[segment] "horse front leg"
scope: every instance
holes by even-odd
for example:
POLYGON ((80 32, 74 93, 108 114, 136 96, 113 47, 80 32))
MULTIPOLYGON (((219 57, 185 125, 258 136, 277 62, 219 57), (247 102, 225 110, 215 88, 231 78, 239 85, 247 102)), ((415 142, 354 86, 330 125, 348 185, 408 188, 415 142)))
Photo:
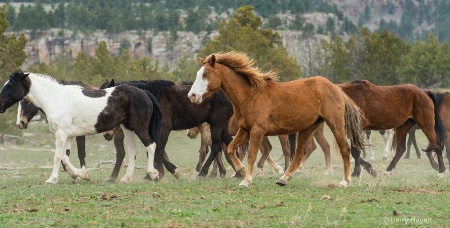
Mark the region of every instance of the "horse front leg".
POLYGON ((210 125, 211 136, 212 144, 211 152, 201 170, 198 176, 203 177, 207 175, 210 167, 212 163, 217 156, 222 147, 223 144, 221 135, 222 133, 223 127, 212 125, 210 125))
POLYGON ((241 128, 239 128, 235 136, 228 146, 227 151, 228 156, 231 161, 234 168, 235 168, 236 174, 241 176, 245 176, 246 171, 240 159, 239 160, 236 154, 236 150, 238 146, 241 146, 249 140, 249 132, 241 128))
POLYGON ((119 129, 114 133, 113 138, 114 145, 116 149, 116 159, 113 170, 110 176, 110 179, 113 180, 117 179, 120 170, 125 156, 124 137, 124 133, 122 129, 119 126, 119 129))
POLYGON ((85 161, 86 153, 86 149, 85 143, 86 137, 84 136, 77 136, 76 139, 78 153, 79 163, 80 161, 80 166, 81 168, 85 166, 86 165, 85 161))
POLYGON ((65 154, 65 150, 70 146, 70 142, 67 136, 61 131, 55 131, 55 138, 56 136, 55 145, 55 150, 53 170, 51 175, 49 179, 45 181, 47 183, 56 184, 58 180, 58 175, 59 165, 62 161, 66 166, 68 174, 74 179, 78 177, 85 180, 89 180, 90 178, 85 168, 81 169, 75 168, 70 162, 69 157, 65 154))
POLYGON ((253 174, 254 164, 256 160, 257 154, 263 140, 265 132, 264 130, 256 127, 253 127, 250 132, 250 137, 248 153, 247 158, 248 165, 246 175, 244 179, 239 185, 239 186, 244 187, 248 187, 251 182, 252 182, 253 174))

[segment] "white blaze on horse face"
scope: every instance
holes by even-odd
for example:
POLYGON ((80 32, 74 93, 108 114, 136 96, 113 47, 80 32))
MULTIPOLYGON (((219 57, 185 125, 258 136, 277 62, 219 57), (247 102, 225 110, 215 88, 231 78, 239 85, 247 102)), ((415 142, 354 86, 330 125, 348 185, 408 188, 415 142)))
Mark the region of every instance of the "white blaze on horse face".
POLYGON ((19 126, 17 127, 22 128, 21 125, 20 121, 21 117, 20 118, 22 110, 21 104, 19 101, 18 105, 18 109, 16 121, 16 126, 19 126))
POLYGON ((201 103, 202 99, 202 97, 207 91, 208 82, 207 78, 204 78, 203 75, 204 69, 205 69, 203 65, 197 73, 196 79, 192 86, 190 92, 189 90, 188 96, 191 100, 191 102, 196 103, 201 103))

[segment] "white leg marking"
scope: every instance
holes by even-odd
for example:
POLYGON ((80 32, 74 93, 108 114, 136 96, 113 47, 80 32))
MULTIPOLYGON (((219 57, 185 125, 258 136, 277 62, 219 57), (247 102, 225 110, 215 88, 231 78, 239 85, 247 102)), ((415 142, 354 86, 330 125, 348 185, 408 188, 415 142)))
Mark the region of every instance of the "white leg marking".
POLYGON ((121 127, 124 133, 124 142, 126 146, 129 157, 129 159, 127 168, 126 172, 124 176, 121 180, 121 182, 126 183, 127 183, 131 182, 134 170, 135 164, 136 155, 137 153, 135 141, 134 139, 135 135, 133 132, 127 129, 122 125, 121 126, 121 127))
POLYGON ((153 143, 147 147, 148 157, 147 172, 152 180, 154 180, 158 179, 159 172, 154 168, 154 159, 156 147, 156 143, 153 143))
POLYGON ((344 178, 338 185, 342 187, 348 187, 350 183, 345 180, 344 178))

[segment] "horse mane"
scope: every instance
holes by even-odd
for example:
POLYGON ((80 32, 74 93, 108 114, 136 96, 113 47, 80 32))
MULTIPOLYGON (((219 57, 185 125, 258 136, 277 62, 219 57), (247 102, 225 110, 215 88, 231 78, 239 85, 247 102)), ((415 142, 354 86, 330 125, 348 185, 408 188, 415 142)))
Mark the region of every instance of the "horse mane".
POLYGON ((224 53, 220 53, 212 54, 205 58, 205 62, 209 62, 213 54, 216 58, 216 62, 226 66, 230 68, 239 74, 246 77, 249 81, 252 87, 257 89, 265 87, 267 81, 277 81, 278 79, 276 73, 272 71, 266 72, 262 72, 259 68, 254 66, 254 60, 249 57, 244 53, 235 51, 224 53))
POLYGON ((152 93, 155 97, 159 98, 160 97, 165 96, 167 89, 171 87, 175 86, 175 83, 171 81, 165 80, 155 80, 151 81, 138 81, 118 82, 114 84, 119 85, 131 85, 136 87, 140 89, 146 90, 152 93))

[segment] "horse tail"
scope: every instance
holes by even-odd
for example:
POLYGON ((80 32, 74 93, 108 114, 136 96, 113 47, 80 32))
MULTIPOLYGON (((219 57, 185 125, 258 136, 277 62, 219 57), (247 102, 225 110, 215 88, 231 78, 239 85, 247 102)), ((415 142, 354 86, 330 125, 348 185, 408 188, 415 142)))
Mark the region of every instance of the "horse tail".
POLYGON ((154 161, 154 165, 156 169, 161 173, 159 174, 163 174, 164 170, 163 165, 164 154, 162 150, 161 149, 160 140, 162 124, 162 113, 160 108, 159 103, 155 96, 151 93, 147 91, 145 91, 151 100, 152 102, 152 114, 149 126, 148 127, 148 132, 151 138, 156 144, 156 148, 154 161))
MULTIPOLYGON (((436 148, 437 150, 442 151, 444 147, 447 137, 446 130, 442 122, 442 120, 439 114, 440 110, 441 107, 444 101, 447 97, 447 94, 441 93, 435 93, 431 91, 425 91, 428 96, 432 99, 434 106, 435 127, 435 131, 437 138, 438 148, 436 148)), ((428 152, 432 150, 431 145, 429 145, 425 151, 427 151, 428 152)))
POLYGON ((364 140, 364 131, 362 125, 362 123, 364 116, 360 108, 356 104, 343 90, 339 88, 339 89, 345 100, 345 115, 344 113, 345 121, 345 128, 346 134, 350 141, 353 146, 360 151, 363 150, 365 145, 364 140))

